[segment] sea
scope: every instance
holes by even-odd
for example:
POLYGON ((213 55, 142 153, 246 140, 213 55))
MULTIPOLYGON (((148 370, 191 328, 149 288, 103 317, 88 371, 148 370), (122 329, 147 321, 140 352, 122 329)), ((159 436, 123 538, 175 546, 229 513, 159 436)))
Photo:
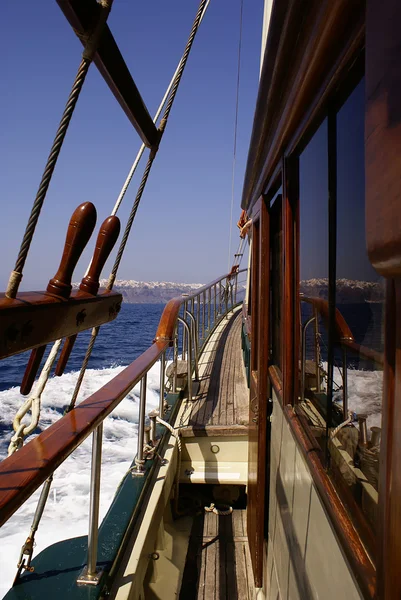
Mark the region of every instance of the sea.
MULTIPOLYGON (((164 304, 124 304, 116 320, 100 329, 78 399, 78 403, 105 384, 150 346, 153 340, 164 304)), ((63 539, 87 534, 88 527, 91 442, 89 437, 55 472, 51 492, 36 537, 35 555, 46 547, 63 539)), ((105 515, 119 483, 131 464, 137 449, 137 431, 139 400, 139 384, 131 392, 104 422, 101 477, 100 520, 105 515)), ((58 420, 70 400, 90 336, 90 331, 79 334, 65 373, 60 377, 51 377, 43 394, 40 422, 34 436, 58 420)), ((0 598, 4 595, 12 584, 21 548, 29 532, 40 491, 39 489, 13 516, 0 530, 1 557, 0 566, 0 598)), ((349 407, 355 411, 369 413, 368 426, 381 425, 382 372, 370 364, 358 362, 351 358, 348 367, 349 407)), ((26 353, 0 362, 0 461, 6 457, 12 431, 12 422, 25 397, 18 392, 28 358, 26 353)), ((383 350, 381 305, 342 307, 342 311, 356 337, 356 341, 379 351, 383 350)), ((147 411, 158 406, 160 364, 156 363, 149 372, 147 380, 147 411)), ((322 331, 322 365, 327 367, 325 345, 328 341, 322 331)), ((342 383, 340 371, 335 368, 334 377, 339 387, 342 383)), ((310 345, 307 354, 311 352, 310 345)))
MULTIPOLYGON (((163 310, 164 304, 124 304, 115 322, 102 326, 94 347, 78 400, 80 402, 105 384, 151 345, 163 310)), ((63 539, 86 534, 88 529, 91 442, 89 437, 56 471, 50 495, 36 538, 35 556, 47 546, 63 539)), ((101 481, 100 520, 105 515, 120 481, 130 466, 137 449, 137 432, 139 397, 139 384, 130 393, 104 422, 101 481)), ((29 532, 40 493, 39 489, 13 516, 0 530, 1 559, 0 564, 0 598, 8 591, 14 578, 21 548, 29 532)), ((79 334, 65 372, 61 377, 51 378, 43 394, 40 422, 35 435, 59 419, 70 400, 90 336, 90 331, 79 334)), ((19 385, 22 380, 29 354, 25 353, 0 362, 0 461, 6 457, 12 431, 12 422, 19 407, 26 398, 19 393, 19 385)), ((149 372, 147 380, 147 406, 149 411, 158 405, 160 365, 156 364, 149 372)))

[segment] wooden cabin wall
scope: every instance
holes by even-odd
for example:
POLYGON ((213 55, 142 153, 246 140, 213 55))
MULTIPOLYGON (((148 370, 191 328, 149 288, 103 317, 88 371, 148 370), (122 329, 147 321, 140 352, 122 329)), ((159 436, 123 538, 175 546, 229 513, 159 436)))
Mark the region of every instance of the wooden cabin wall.
POLYGON ((379 492, 379 534, 377 554, 378 580, 378 599, 401 599, 401 353, 401 29, 401 3, 397 0, 368 0, 366 16, 366 108, 365 131, 366 191, 366 231, 369 256, 372 264, 387 280, 387 292, 383 413, 379 492))
MULTIPOLYGON (((273 34, 279 31, 283 41, 268 49, 269 59, 265 64, 252 141, 253 147, 249 156, 242 206, 255 216, 261 192, 268 195, 277 174, 283 171, 284 268, 285 293, 283 299, 283 342, 282 369, 268 363, 269 386, 276 393, 275 410, 283 410, 297 449, 301 451, 328 520, 345 555, 344 564, 364 597, 390 599, 401 598, 401 571, 398 565, 401 555, 401 414, 401 352, 401 180, 401 83, 400 66, 401 30, 401 3, 397 0, 370 0, 352 3, 324 1, 307 7, 301 0, 283 0, 273 11, 271 25, 273 34), (298 189, 296 155, 327 111, 332 98, 358 62, 366 42, 366 210, 368 251, 372 264, 387 280, 386 357, 384 374, 383 441, 381 453, 380 509, 376 556, 378 575, 377 586, 375 568, 342 502, 310 443, 310 439, 295 411, 286 407, 298 397, 296 369, 299 345, 299 322, 297 308, 299 274, 294 239, 298 237, 298 189), (285 40, 297 21, 307 27, 305 36, 296 37, 297 51, 293 66, 286 61, 285 40)), ((259 361, 252 397, 259 407, 265 398, 260 395, 260 372, 265 368, 259 361)), ((262 333, 253 349, 259 356, 268 356, 268 336, 262 333)), ((271 479, 270 502, 274 501, 277 481, 271 479)), ((260 444, 252 459, 262 455, 263 448, 260 444)), ((263 441, 257 433, 254 443, 263 441)), ((294 470, 288 477, 297 477, 294 470)), ((270 571, 264 575, 269 581, 270 571)), ((273 415, 272 431, 275 436, 273 415)))
POLYGON ((269 215, 264 201, 261 198, 253 215, 252 238, 252 260, 251 283, 252 288, 251 301, 251 358, 248 469, 248 493, 247 530, 255 582, 256 587, 261 587, 263 582, 263 558, 265 509, 266 501, 266 466, 270 460, 266 451, 268 436, 268 378, 267 374, 268 356, 268 348, 263 339, 268 337, 268 327, 269 267, 268 249, 269 245, 269 215))

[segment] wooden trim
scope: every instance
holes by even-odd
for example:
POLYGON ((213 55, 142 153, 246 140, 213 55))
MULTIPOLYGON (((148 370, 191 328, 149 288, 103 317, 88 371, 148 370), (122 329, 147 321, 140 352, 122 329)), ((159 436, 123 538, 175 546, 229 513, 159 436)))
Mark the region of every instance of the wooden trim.
POLYGON ((252 371, 256 371, 258 366, 258 352, 259 330, 259 272, 260 250, 260 219, 253 216, 252 231, 252 260, 251 283, 251 338, 252 342, 251 347, 251 354, 250 367, 252 371))
POLYGON ((380 453, 378 531, 378 539, 377 566, 379 578, 378 593, 379 598, 397 599, 401 597, 401 572, 400 568, 401 542, 400 534, 401 526, 400 518, 401 514, 401 442, 400 438, 401 422, 401 406, 399 400, 401 396, 401 320, 400 316, 401 304, 401 281, 388 280, 386 288, 385 347, 385 357, 383 377, 382 436, 380 453))
POLYGON ((270 268, 269 253, 269 240, 270 230, 269 213, 265 200, 260 198, 252 215, 253 224, 252 245, 252 291, 251 295, 252 307, 251 319, 252 329, 250 390, 248 458, 248 508, 247 512, 248 536, 254 579, 256 587, 261 587, 263 583, 263 560, 264 528, 260 526, 266 520, 266 470, 268 462, 268 415, 269 411, 267 367, 268 363, 269 343, 268 327, 270 290, 269 283, 270 268))
POLYGON ((102 293, 96 296, 79 291, 74 292, 68 300, 45 292, 20 292, 15 299, 6 298, 4 294, 0 294, 0 359, 8 357, 24 351, 44 345, 55 340, 73 335, 85 330, 111 321, 115 319, 121 307, 122 295, 117 292, 106 292, 102 289, 102 293))
MULTIPOLYGON (((335 341, 338 343, 350 343, 350 347, 354 341, 354 337, 347 323, 338 308, 335 308, 335 341)), ((314 306, 325 321, 327 328, 329 325, 329 304, 327 300, 317 297, 309 297, 302 295, 300 297, 301 302, 305 302, 314 306)))
MULTIPOLYGON (((100 73, 144 143, 149 147, 156 147, 159 140, 159 133, 147 109, 108 26, 106 24, 94 60, 100 73)), ((91 29, 96 21, 100 8, 98 3, 94 0, 56 0, 59 6, 83 45, 85 44, 85 36, 91 29)))
MULTIPOLYGON (((338 85, 338 80, 347 65, 363 43, 365 1, 361 0, 350 2, 326 0, 312 0, 306 3, 302 0, 282 0, 273 4, 268 41, 262 73, 246 170, 242 200, 242 208, 249 210, 271 179, 283 152, 294 137, 304 117, 308 114, 308 119, 316 118, 316 108, 322 109, 322 95, 325 102, 338 85)), ((303 122, 303 132, 309 123, 303 122)))
POLYGON ((376 570, 362 542, 358 533, 349 517, 347 510, 337 493, 334 486, 323 467, 319 457, 319 452, 309 440, 292 407, 287 405, 284 409, 284 413, 297 443, 308 466, 314 483, 317 489, 320 498, 327 513, 360 588, 365 598, 375 599, 376 583, 376 570))
POLYGON ((397 0, 367 0, 366 25, 366 103, 365 130, 366 198, 366 235, 369 258, 375 269, 385 277, 401 277, 401 120, 400 116, 401 96, 400 57, 401 33, 401 3, 397 0))
POLYGON ((268 369, 268 375, 273 388, 281 403, 283 402, 283 388, 282 375, 280 370, 277 366, 271 365, 268 369))
POLYGON ((187 426, 180 428, 181 437, 225 437, 248 436, 249 430, 249 425, 202 425, 196 426, 187 426))

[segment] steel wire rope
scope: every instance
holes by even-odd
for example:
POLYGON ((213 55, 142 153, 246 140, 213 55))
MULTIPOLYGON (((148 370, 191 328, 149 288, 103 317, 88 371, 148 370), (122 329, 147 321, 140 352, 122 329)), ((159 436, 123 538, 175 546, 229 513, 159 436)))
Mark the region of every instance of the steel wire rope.
POLYGON ((91 33, 87 38, 81 61, 69 96, 53 142, 31 211, 16 262, 14 270, 11 272, 6 292, 6 296, 10 298, 16 298, 22 277, 24 267, 39 217, 66 134, 78 99, 91 63, 97 50, 98 44, 112 6, 113 0, 103 0, 99 4, 100 10, 98 19, 91 33))
MULTIPOLYGON (((96 50, 101 31, 98 23, 94 31, 96 38, 96 44, 92 44, 93 48, 90 60, 86 55, 82 60, 78 73, 51 150, 36 200, 33 207, 15 269, 12 273, 7 291, 11 297, 15 297, 22 277, 22 271, 33 235, 59 153, 80 92, 82 87, 92 59, 96 50), (18 267, 21 263, 22 265, 19 272, 18 267)), ((209 4, 211 0, 201 0, 183 56, 177 68, 172 81, 163 99, 154 119, 156 121, 169 94, 168 100, 159 129, 159 145, 165 130, 168 119, 189 54, 197 31, 209 4)), ((107 286, 108 291, 112 289, 121 260, 130 232, 148 177, 149 173, 157 152, 157 147, 150 155, 133 205, 107 286)), ((65 412, 71 411, 74 407, 100 326, 93 328, 90 340, 70 403, 65 412)), ((134 174, 145 147, 144 143, 140 149, 111 214, 116 214, 134 174)), ((103 27, 110 11, 113 0, 104 0, 100 5, 108 11, 102 23, 103 27)), ((47 492, 45 502, 53 478, 49 478, 45 486, 47 492)), ((21 572, 23 564, 21 562, 17 576, 21 572)), ((38 518, 37 529, 42 514, 38 518)), ((91 44, 92 37, 87 44, 91 44)))
POLYGON ((230 216, 229 238, 228 259, 228 271, 230 268, 231 253, 232 233, 232 220, 234 199, 235 185, 236 150, 237 144, 238 113, 239 103, 240 72, 241 55, 242 35, 243 13, 243 0, 240 0, 240 17, 239 32, 238 55, 237 75, 236 90, 235 116, 234 125, 233 159, 232 170, 232 186, 230 216))
MULTIPOLYGON (((201 0, 198 9, 185 49, 174 79, 159 128, 159 146, 165 130, 169 116, 190 51, 204 12, 211 0, 201 0)), ((152 165, 157 153, 158 147, 151 151, 132 207, 116 257, 107 285, 107 291, 113 288, 117 273, 136 214, 152 165)), ((96 339, 99 332, 100 326, 92 328, 91 338, 83 361, 78 379, 74 390, 72 399, 68 410, 71 410, 75 405, 76 401, 90 357, 96 339)))

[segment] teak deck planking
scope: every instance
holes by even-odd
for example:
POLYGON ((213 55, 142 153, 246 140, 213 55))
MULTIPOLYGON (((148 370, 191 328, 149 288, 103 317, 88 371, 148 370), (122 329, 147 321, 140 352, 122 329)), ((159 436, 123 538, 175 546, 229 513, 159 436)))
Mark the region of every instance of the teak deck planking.
POLYGON ((181 431, 183 436, 202 435, 231 435, 247 433, 249 400, 242 357, 241 342, 241 336, 242 316, 241 311, 237 311, 229 318, 225 327, 219 326, 209 341, 200 359, 199 367, 200 371, 200 386, 199 391, 193 403, 188 423, 181 431))
POLYGON ((234 510, 232 514, 225 516, 221 516, 208 512, 195 517, 188 549, 187 563, 180 595, 181 600, 189 597, 200 600, 255 600, 255 594, 246 528, 246 510, 234 510))

